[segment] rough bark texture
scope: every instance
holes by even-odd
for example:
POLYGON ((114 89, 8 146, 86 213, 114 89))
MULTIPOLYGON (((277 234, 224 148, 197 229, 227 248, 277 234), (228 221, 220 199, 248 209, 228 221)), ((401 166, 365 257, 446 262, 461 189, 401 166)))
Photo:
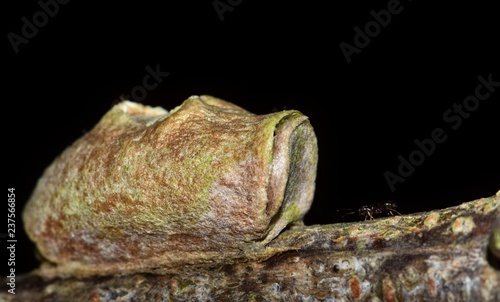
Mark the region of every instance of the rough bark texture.
POLYGON ((45 279, 34 272, 17 279, 16 295, 10 295, 3 289, 0 297, 1 301, 500 301, 500 215, 499 210, 500 192, 494 196, 465 203, 455 207, 429 212, 398 216, 354 223, 297 227, 285 231, 267 245, 266 250, 258 250, 230 263, 205 266, 185 266, 169 272, 165 271, 160 274, 136 274, 86 278, 45 279))

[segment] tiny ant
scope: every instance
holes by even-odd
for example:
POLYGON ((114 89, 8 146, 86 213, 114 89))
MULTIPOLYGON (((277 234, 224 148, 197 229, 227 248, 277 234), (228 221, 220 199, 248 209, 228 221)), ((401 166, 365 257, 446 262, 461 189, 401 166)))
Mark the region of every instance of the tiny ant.
POLYGON ((345 213, 342 217, 349 215, 356 214, 360 216, 364 216, 366 221, 368 219, 373 220, 375 215, 382 214, 386 214, 394 216, 394 213, 401 215, 396 209, 397 205, 395 202, 389 201, 382 201, 374 205, 372 204, 368 205, 364 205, 357 209, 340 209, 336 211, 350 211, 352 212, 345 213))

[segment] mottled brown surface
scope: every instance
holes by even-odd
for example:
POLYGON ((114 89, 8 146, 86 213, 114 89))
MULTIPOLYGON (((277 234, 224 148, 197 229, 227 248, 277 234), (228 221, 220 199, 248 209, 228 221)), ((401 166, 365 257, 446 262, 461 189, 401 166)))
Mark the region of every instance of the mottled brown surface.
POLYGON ((103 275, 137 272, 154 272, 159 267, 173 267, 190 263, 211 263, 237 257, 264 245, 279 234, 288 224, 301 222, 313 199, 318 156, 316 137, 307 117, 294 109, 262 115, 255 115, 231 103, 209 96, 193 96, 169 112, 130 102, 122 102, 108 111, 94 128, 66 149, 44 172, 23 212, 23 221, 28 234, 48 263, 42 267, 46 275, 75 276, 103 275))
MULTIPOLYGON (((74 278, 45 280, 35 274, 19 277, 16 296, 2 293, 0 298, 6 301, 500 301, 500 259, 488 251, 499 244, 491 237, 493 232, 498 232, 500 224, 500 191, 496 196, 481 199, 443 210, 392 217, 354 223, 297 227, 282 233, 268 245, 267 249, 282 250, 265 260, 254 260, 244 257, 233 263, 204 266, 185 266, 177 270, 158 274, 137 274, 79 279, 74 278)), ((255 255, 256 259, 261 259, 263 255, 255 255)))

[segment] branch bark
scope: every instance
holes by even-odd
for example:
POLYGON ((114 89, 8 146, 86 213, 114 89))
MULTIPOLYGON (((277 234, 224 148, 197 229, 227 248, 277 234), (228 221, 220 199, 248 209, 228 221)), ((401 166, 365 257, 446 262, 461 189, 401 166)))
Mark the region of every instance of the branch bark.
POLYGON ((500 301, 500 190, 495 196, 480 199, 449 208, 433 211, 378 219, 371 221, 295 227, 285 231, 267 245, 265 249, 247 253, 239 258, 230 260, 224 263, 184 266, 166 271, 158 270, 157 274, 143 273, 79 279, 75 278, 58 278, 46 279, 36 271, 17 278, 16 296, 9 294, 5 288, 0 295, 0 301, 221 301, 500 301))

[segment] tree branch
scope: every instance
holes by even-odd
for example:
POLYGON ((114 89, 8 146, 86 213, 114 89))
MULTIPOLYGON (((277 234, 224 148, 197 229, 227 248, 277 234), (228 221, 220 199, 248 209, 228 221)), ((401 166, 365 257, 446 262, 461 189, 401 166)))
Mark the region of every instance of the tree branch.
POLYGON ((285 231, 267 245, 265 249, 247 253, 239 258, 208 265, 186 266, 164 271, 158 270, 158 274, 134 274, 122 276, 92 277, 84 279, 68 278, 45 279, 35 272, 19 277, 17 281, 16 295, 10 295, 4 289, 0 295, 1 301, 243 301, 315 301, 327 299, 336 301, 500 301, 500 190, 494 197, 484 198, 446 209, 359 222, 295 227, 285 231))

